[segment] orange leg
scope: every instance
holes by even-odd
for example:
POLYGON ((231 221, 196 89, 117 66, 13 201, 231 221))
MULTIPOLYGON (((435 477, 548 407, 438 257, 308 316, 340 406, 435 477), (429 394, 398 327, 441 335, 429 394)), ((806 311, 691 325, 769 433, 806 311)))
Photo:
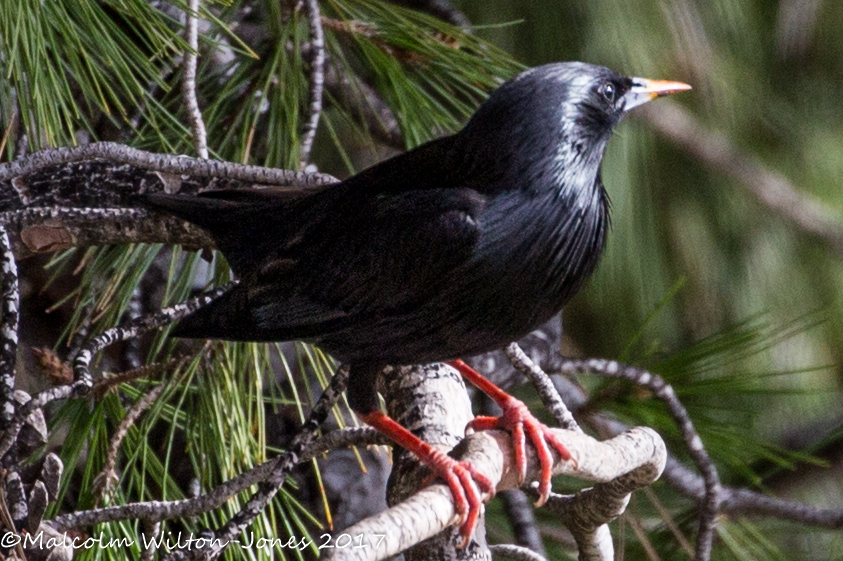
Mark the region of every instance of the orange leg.
POLYGON ((462 376, 495 401, 502 410, 502 417, 477 417, 468 424, 467 429, 478 430, 500 429, 508 431, 512 435, 515 458, 520 476, 519 480, 522 484, 526 478, 526 459, 525 442, 528 437, 536 449, 541 471, 539 485, 539 499, 535 505, 540 506, 546 502, 551 490, 551 480, 553 460, 549 446, 556 450, 563 460, 573 460, 571 454, 559 439, 547 427, 533 416, 523 402, 511 396, 496 386, 461 360, 455 360, 447 363, 460 372, 462 376))
POLYGON ((483 504, 482 494, 494 495, 495 490, 490 480, 467 463, 455 460, 420 439, 382 412, 376 411, 359 415, 364 422, 390 438, 395 442, 414 454, 449 486, 454 498, 456 512, 461 519, 460 534, 462 547, 467 546, 474 530, 483 504))

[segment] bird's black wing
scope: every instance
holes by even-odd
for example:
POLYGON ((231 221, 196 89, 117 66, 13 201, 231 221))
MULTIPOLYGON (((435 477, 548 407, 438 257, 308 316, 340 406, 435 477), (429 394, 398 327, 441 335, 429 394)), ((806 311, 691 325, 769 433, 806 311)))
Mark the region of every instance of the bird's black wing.
POLYGON ((235 272, 242 277, 255 270, 270 255, 299 237, 308 224, 330 209, 322 208, 327 202, 325 192, 337 185, 329 185, 306 189, 292 188, 225 190, 203 192, 196 195, 166 194, 156 193, 141 196, 141 203, 146 206, 172 214, 203 228, 209 232, 235 272))
POLYGON ((485 202, 485 198, 471 189, 444 188, 365 197, 344 202, 344 211, 328 218, 296 243, 264 262, 246 281, 250 310, 259 327, 268 330, 302 329, 302 338, 350 327, 379 315, 402 314, 424 303, 448 280, 453 271, 470 257, 480 232, 478 216, 485 202))
POLYGON ((447 164, 451 139, 441 139, 373 167, 346 181, 314 190, 219 191, 198 196, 154 195, 147 197, 147 205, 175 214, 208 230, 242 281, 229 295, 181 322, 176 332, 180 336, 252 340, 278 340, 306 338, 349 327, 377 314, 395 314, 423 303, 471 253, 481 230, 477 220, 486 198, 473 189, 462 188, 447 164))

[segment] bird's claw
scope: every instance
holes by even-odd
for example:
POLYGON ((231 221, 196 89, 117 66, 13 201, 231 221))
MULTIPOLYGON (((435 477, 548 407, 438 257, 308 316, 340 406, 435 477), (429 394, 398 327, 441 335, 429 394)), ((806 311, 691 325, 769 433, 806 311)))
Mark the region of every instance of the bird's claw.
MULTIPOLYGON (((429 466, 433 471, 433 475, 439 476, 448 486, 453 496, 455 510, 459 518, 460 527, 459 531, 460 539, 459 547, 464 547, 468 545, 483 507, 483 495, 494 496, 495 488, 489 479, 466 462, 456 460, 437 450, 435 455, 430 458, 429 466)), ((432 477, 427 479, 424 483, 432 483, 432 477)))
POLYGON ((467 424, 466 430, 487 430, 494 429, 505 430, 512 435, 515 460, 519 475, 519 484, 523 484, 526 478, 527 467, 526 454, 526 439, 528 438, 535 448, 540 466, 539 498, 535 506, 542 506, 550 496, 553 459, 550 450, 551 446, 564 461, 575 461, 568 450, 549 428, 534 417, 523 402, 508 395, 508 399, 498 404, 504 413, 499 417, 477 417, 467 424))

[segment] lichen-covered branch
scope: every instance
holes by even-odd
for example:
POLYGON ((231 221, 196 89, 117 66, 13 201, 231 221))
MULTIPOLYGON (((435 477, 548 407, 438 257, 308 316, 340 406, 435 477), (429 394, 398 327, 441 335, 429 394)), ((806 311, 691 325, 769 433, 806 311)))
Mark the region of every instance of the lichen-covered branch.
POLYGON ((17 267, 5 225, 0 222, 0 299, 0 372, 0 430, 6 429, 13 419, 15 412, 15 379, 19 316, 19 297, 17 267))
MULTIPOLYGON (((581 561, 609 561, 614 559, 614 547, 607 523, 622 513, 629 499, 628 494, 618 498, 612 506, 604 510, 605 515, 600 517, 591 515, 587 517, 580 511, 573 511, 571 515, 562 517, 562 522, 571 532, 577 544, 581 561)), ((538 392, 544 405, 550 410, 560 427, 582 433, 583 432, 562 399, 558 391, 547 374, 523 352, 517 343, 512 343, 504 351, 514 367, 526 375, 538 392)))
POLYGON ((185 175, 222 180, 235 180, 266 185, 280 185, 306 187, 335 183, 337 179, 327 174, 315 173, 277 169, 213 160, 204 160, 190 157, 147 152, 116 143, 108 142, 99 142, 76 147, 60 148, 44 150, 8 163, 0 165, 0 183, 10 181, 16 178, 53 165, 92 160, 100 160, 131 165, 160 172, 179 175, 185 175))
POLYGON ((131 339, 174 322, 207 305, 231 288, 237 282, 231 282, 187 301, 135 319, 123 325, 114 327, 102 333, 83 346, 72 360, 74 376, 77 384, 82 384, 90 390, 93 386, 93 380, 89 368, 91 362, 96 353, 117 342, 131 339))
MULTIPOLYGON (((820 528, 843 529, 843 508, 831 509, 818 508, 802 503, 776 498, 753 490, 730 487, 721 487, 719 512, 725 514, 777 518, 820 528)), ((558 353, 561 337, 560 323, 555 319, 519 342, 520 347, 528 349, 530 358, 545 370, 553 374, 554 383, 573 413, 577 413, 588 401, 588 397, 582 387, 570 382, 566 376, 561 376, 561 366, 567 359, 558 353)), ((706 483, 703 477, 686 466, 669 453, 661 480, 667 483, 684 495, 696 501, 704 501, 706 494, 706 483)), ((502 386, 511 385, 513 367, 504 359, 502 351, 479 356, 473 363, 487 376, 498 381, 503 380, 502 386)), ((590 425, 605 434, 619 434, 629 429, 627 425, 599 411, 587 411, 587 419, 590 425)))
POLYGON ((198 22, 199 0, 190 0, 186 16, 185 33, 188 45, 183 58, 182 96, 184 100, 192 132, 195 150, 200 159, 208 159, 207 136, 206 129, 198 103, 196 78, 197 70, 198 36, 198 22))
POLYGON ((309 68, 308 72, 309 94, 309 104, 307 117, 302 135, 300 154, 300 166, 303 170, 309 159, 322 111, 322 99, 325 80, 325 43, 320 11, 317 0, 304 0, 304 9, 307 16, 309 28, 309 68))
POLYGON ((659 376, 645 370, 611 360, 597 359, 564 359, 559 366, 559 372, 568 374, 591 373, 608 377, 624 379, 649 389, 665 403, 671 416, 677 424, 690 453, 703 478, 705 489, 705 493, 701 505, 699 517, 699 527, 695 557, 699 561, 710 559, 717 517, 720 511, 721 495, 722 490, 716 467, 707 452, 685 408, 679 400, 672 387, 659 376))
MULTIPOLYGON (((610 481, 599 483, 592 488, 586 489, 571 496, 552 495, 547 506, 560 516, 564 525, 570 529, 579 547, 579 560, 584 561, 610 561, 614 558, 607 523, 621 515, 625 511, 632 491, 650 484, 659 477, 664 467, 667 454, 663 442, 652 461, 644 463, 610 481)), ((614 437, 613 442, 617 439, 629 438, 630 432, 614 437)), ((628 444, 629 448, 636 448, 639 444, 630 440, 628 444)), ((624 445, 621 449, 628 450, 624 445)))
POLYGON ((203 190, 313 186, 335 182, 336 178, 323 174, 312 174, 144 152, 114 143, 98 143, 79 147, 46 150, 0 166, 0 221, 5 223, 15 255, 19 258, 35 253, 75 247, 137 242, 179 244, 194 247, 213 247, 213 242, 205 231, 169 215, 148 212, 138 208, 137 194, 156 192, 195 194, 203 190))
MULTIPOLYGON (((618 479, 619 483, 613 483, 608 487, 612 492, 607 500, 612 503, 620 490, 631 491, 643 475, 648 474, 654 479, 662 472, 666 455, 664 444, 658 434, 647 428, 636 428, 603 443, 581 433, 562 429, 553 429, 578 460, 577 468, 556 458, 554 474, 564 474, 588 480, 608 483, 618 479)), ((335 560, 375 561, 395 555, 411 545, 432 537, 457 522, 452 495, 445 484, 435 484, 425 488, 400 504, 344 530, 349 535, 384 536, 377 547, 331 551, 327 558, 335 560)), ((500 431, 486 431, 471 435, 461 444, 459 458, 469 462, 497 484, 498 490, 516 487, 519 483, 510 435, 500 431)), ((604 515, 605 503, 599 499, 599 492, 595 492, 589 503, 579 507, 598 520, 604 515)), ((538 478, 539 466, 532 449, 528 448, 528 479, 538 478)))
MULTIPOLYGON (((379 390, 384 397, 388 414, 418 437, 436 449, 447 453, 463 440, 467 423, 473 419, 471 404, 466 392, 463 378, 455 369, 441 364, 388 368, 381 373, 379 390)), ((404 557, 406 561, 426 561, 430 559, 451 559, 457 561, 488 558, 489 554, 484 532, 485 516, 481 513, 477 523, 478 529, 464 547, 457 547, 458 533, 456 528, 441 533, 431 540, 408 542, 404 557)), ((416 493, 430 472, 416 457, 403 449, 397 447, 393 456, 393 470, 387 486, 387 504, 398 505, 416 493)))
POLYGON ((582 432, 573 416, 549 378, 546 373, 525 354, 517 343, 511 343, 504 351, 513 366, 527 377, 538 391, 543 403, 554 417, 561 428, 582 432))

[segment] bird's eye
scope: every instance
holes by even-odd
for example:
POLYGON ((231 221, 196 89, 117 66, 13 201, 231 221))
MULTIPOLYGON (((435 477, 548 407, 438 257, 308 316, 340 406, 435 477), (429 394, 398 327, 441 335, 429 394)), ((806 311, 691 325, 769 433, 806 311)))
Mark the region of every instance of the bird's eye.
POLYGON ((611 83, 605 83, 601 88, 601 93, 604 97, 609 103, 614 103, 616 94, 616 90, 615 86, 611 83))

